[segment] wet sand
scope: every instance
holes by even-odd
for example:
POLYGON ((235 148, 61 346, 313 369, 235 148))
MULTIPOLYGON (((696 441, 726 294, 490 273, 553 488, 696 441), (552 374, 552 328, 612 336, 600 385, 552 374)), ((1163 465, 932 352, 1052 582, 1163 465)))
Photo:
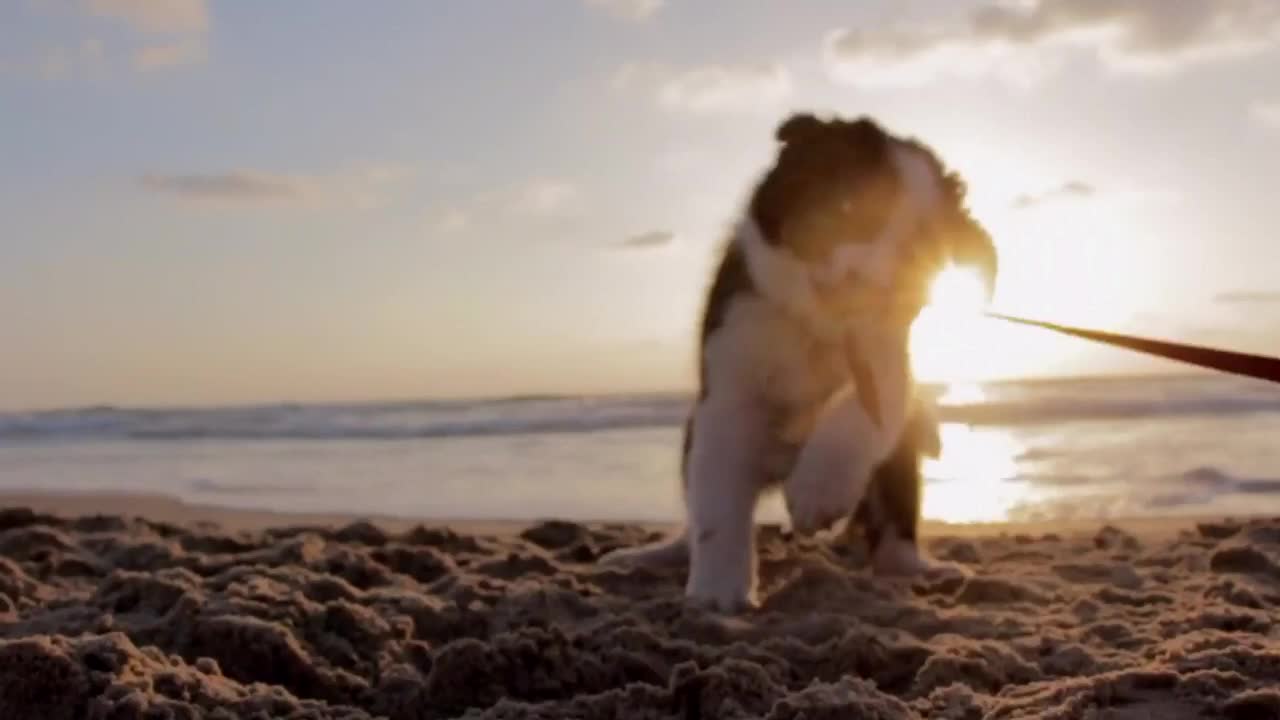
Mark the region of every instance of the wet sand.
POLYGON ((758 612, 727 618, 683 605, 683 571, 603 568, 594 561, 607 550, 653 539, 663 527, 565 523, 418 523, 411 520, 292 516, 189 506, 160 497, 0 495, 0 718, 698 718, 1280 718, 1280 519, 954 527, 930 525, 926 545, 937 557, 969 566, 972 576, 888 582, 869 575, 862 549, 839 541, 789 541, 774 527, 760 527, 763 605, 758 612))

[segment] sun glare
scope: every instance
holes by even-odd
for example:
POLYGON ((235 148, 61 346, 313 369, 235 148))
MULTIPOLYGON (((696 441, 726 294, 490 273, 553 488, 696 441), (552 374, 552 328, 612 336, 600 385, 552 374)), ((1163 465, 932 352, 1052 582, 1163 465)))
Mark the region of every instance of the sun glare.
POLYGON ((997 343, 987 342, 991 329, 982 312, 986 304, 985 286, 977 273, 966 268, 950 267, 940 272, 931 286, 929 302, 912 327, 911 347, 913 368, 917 376, 924 381, 953 383, 970 382, 985 377, 991 355, 995 353, 997 343))
POLYGON ((993 428, 975 428, 953 423, 946 423, 941 426, 942 453, 940 458, 926 460, 921 469, 930 482, 924 494, 922 513, 926 518, 953 523, 994 522, 1009 520, 1012 511, 1021 505, 1036 502, 1040 498, 1034 489, 1018 479, 1016 459, 1022 449, 1007 431, 993 428))
POLYGON ((984 283, 976 272, 967 268, 949 267, 938 274, 931 286, 929 308, 931 312, 971 317, 980 314, 984 308, 986 299, 984 283))

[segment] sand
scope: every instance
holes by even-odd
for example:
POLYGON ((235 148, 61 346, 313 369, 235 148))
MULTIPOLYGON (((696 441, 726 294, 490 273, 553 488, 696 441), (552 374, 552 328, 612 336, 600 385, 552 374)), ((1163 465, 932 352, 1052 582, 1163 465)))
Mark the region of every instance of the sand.
POLYGON ((1167 521, 1100 526, 930 527, 926 545, 936 556, 969 566, 972 576, 888 582, 869 576, 862 549, 842 542, 790 541, 775 527, 760 528, 764 602, 759 612, 729 618, 684 606, 680 595, 683 571, 602 568, 593 561, 608 550, 649 540, 658 527, 563 523, 422 524, 393 519, 303 518, 192 507, 156 498, 0 497, 0 718, 560 718, 1280 718, 1280 520, 1167 521))

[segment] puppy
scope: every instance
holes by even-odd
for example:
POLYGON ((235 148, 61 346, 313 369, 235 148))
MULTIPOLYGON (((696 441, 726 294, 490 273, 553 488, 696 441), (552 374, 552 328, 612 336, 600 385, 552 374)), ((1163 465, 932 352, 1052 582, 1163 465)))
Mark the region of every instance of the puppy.
POLYGON ((730 613, 755 606, 754 510, 761 492, 782 486, 793 528, 807 534, 853 514, 871 540, 879 572, 913 572, 923 567, 914 538, 919 501, 919 471, 911 469, 928 442, 928 419, 915 398, 908 351, 910 326, 926 302, 931 279, 948 263, 977 267, 992 290, 997 258, 991 239, 964 207, 964 184, 922 143, 891 134, 869 117, 847 120, 796 113, 777 127, 778 154, 751 193, 745 210, 723 251, 704 306, 699 357, 699 393, 684 431, 681 470, 686 522, 683 532, 672 540, 606 555, 605 562, 664 563, 688 560, 687 599, 730 613))

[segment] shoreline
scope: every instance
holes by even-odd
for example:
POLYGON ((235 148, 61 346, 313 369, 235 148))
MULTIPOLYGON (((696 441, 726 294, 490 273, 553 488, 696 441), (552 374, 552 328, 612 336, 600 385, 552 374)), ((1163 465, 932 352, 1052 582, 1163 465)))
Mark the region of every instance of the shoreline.
MULTIPOLYGON (((320 397, 307 399, 285 398, 235 401, 226 403, 208 402, 132 403, 107 401, 59 405, 0 406, 0 414, 80 413, 103 410, 128 412, 139 411, 188 411, 300 406, 326 407, 335 406, 370 407, 439 403, 454 404, 482 404, 546 400, 609 399, 635 397, 695 397, 698 390, 693 386, 686 388, 642 388, 619 391, 575 392, 550 390, 524 393, 498 394, 417 396, 413 395, 374 397, 320 397)), ((1127 383, 1151 381, 1201 380, 1207 378, 1222 377, 1222 373, 1196 368, 1179 368, 1133 372, 1039 375, 958 381, 922 380, 920 385, 932 388, 943 388, 952 384, 975 384, 994 387, 1024 385, 1060 386, 1077 383, 1106 382, 1127 383)))
MULTIPOLYGON (((322 512, 289 512, 273 510, 257 510, 217 504, 188 502, 175 495, 152 493, 62 490, 0 490, 0 508, 27 507, 36 512, 63 517, 101 514, 126 516, 185 525, 212 524, 229 531, 261 531, 272 527, 301 525, 335 527, 361 521, 372 523, 390 532, 403 532, 420 525, 476 534, 505 535, 548 521, 560 521, 596 527, 625 525, 653 532, 670 532, 678 529, 679 523, 644 520, 610 519, 569 520, 553 516, 534 518, 479 518, 322 512)), ((1273 516, 1265 513, 1253 516, 1179 515, 1021 521, 951 523, 933 520, 921 521, 921 538, 952 537, 978 537, 1005 534, 1089 534, 1105 526, 1148 537, 1166 537, 1185 530, 1194 530, 1197 524, 1234 520, 1240 521, 1266 519, 1273 516)), ((757 527, 773 525, 757 520, 757 527)))

